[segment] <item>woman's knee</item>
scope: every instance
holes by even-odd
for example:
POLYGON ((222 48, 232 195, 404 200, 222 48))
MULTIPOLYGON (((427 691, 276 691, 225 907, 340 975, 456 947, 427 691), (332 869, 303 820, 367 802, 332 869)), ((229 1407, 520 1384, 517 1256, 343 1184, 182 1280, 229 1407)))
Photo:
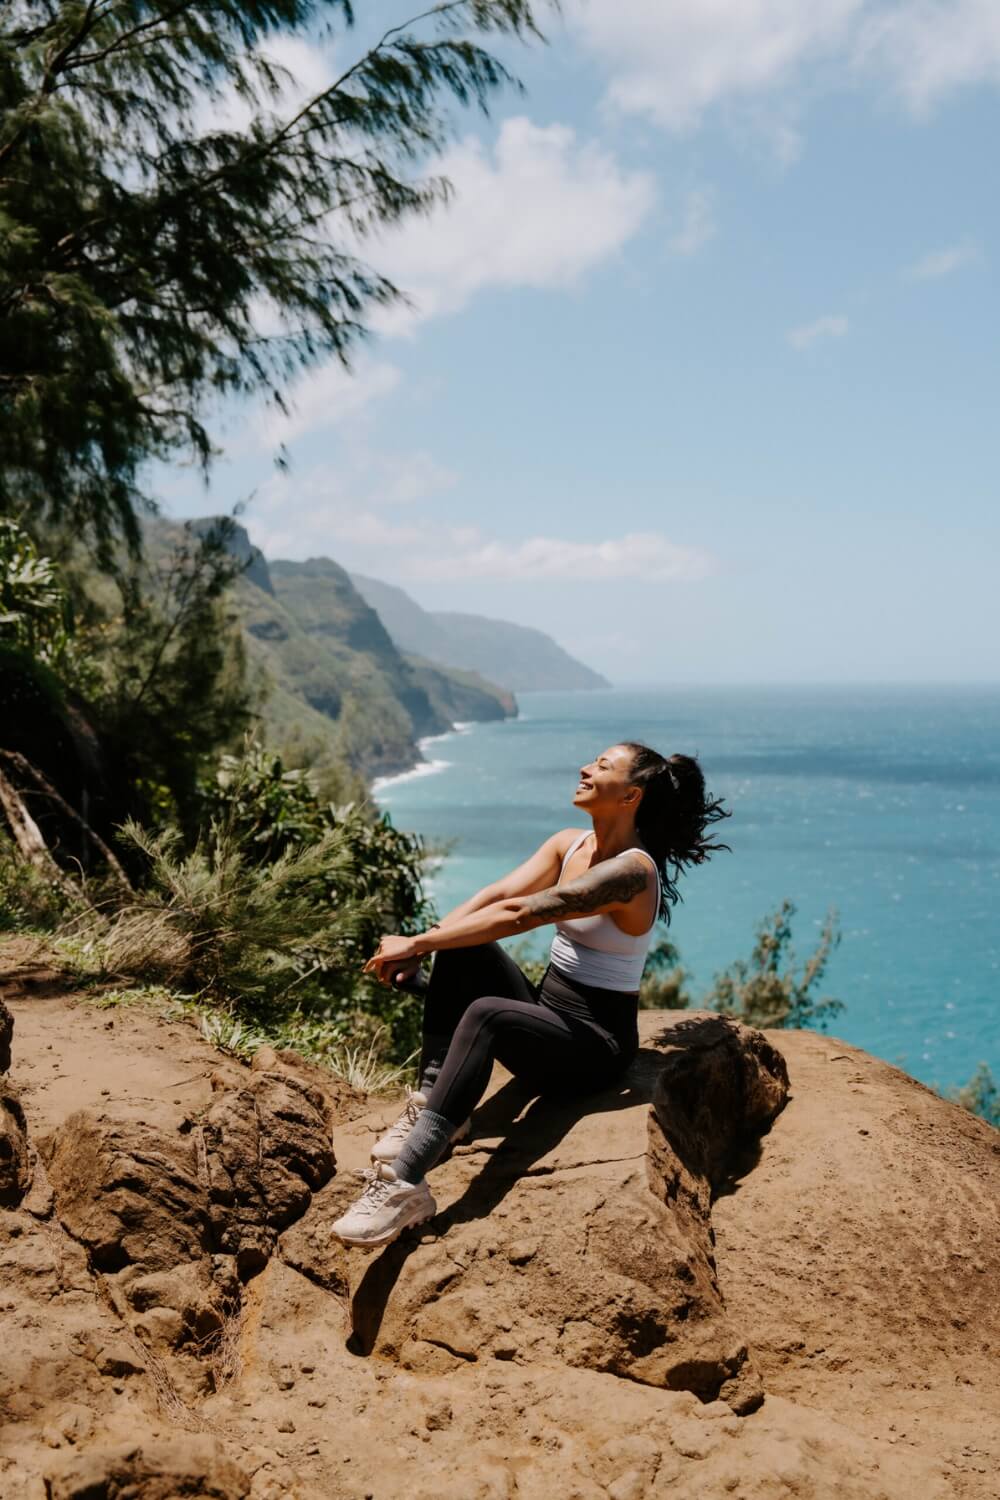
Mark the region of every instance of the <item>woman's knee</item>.
POLYGON ((466 1008, 456 1031, 456 1037, 461 1036, 466 1040, 485 1030, 491 1031, 495 1029, 498 1021, 507 1005, 504 999, 492 996, 484 996, 476 999, 466 1008))

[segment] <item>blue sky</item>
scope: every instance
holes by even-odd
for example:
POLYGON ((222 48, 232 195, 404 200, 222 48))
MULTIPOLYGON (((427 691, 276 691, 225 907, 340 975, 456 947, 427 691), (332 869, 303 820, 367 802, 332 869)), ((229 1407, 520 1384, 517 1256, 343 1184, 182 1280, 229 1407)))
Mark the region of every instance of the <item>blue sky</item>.
MULTIPOLYGON (((550 44, 511 55, 528 93, 498 98, 490 122, 463 116, 442 165, 456 188, 452 206, 373 245, 372 256, 415 298, 414 311, 389 315, 349 376, 336 366, 310 372, 293 392, 292 417, 241 407, 217 425, 223 455, 207 492, 187 470, 157 471, 154 486, 172 515, 217 512, 252 494, 244 522, 269 557, 326 556, 404 587, 426 607, 473 610, 540 626, 617 682, 996 681, 998 677, 1000 522, 996 498, 998 420, 995 147, 1000 97, 1000 6, 987 0, 564 0, 563 19, 546 21, 550 44), (272 463, 284 441, 293 463, 285 476, 272 463)), ((310 88, 355 47, 350 36, 325 49, 283 42, 279 54, 310 88)))

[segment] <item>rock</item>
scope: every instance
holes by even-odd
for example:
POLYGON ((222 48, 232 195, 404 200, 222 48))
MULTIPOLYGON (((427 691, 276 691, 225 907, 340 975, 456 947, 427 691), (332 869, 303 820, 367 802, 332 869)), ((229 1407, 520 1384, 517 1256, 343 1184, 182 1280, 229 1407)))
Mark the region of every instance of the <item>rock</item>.
POLYGON ((86 1246, 97 1269, 114 1273, 129 1264, 151 1272, 205 1256, 211 1248, 211 1226, 205 1192, 199 1177, 195 1145, 190 1137, 175 1138, 140 1123, 82 1110, 70 1116, 52 1136, 40 1142, 60 1220, 78 1241, 86 1246))
POLYGON ((5 1073, 10 1070, 12 1053, 12 1041, 14 1025, 14 1019, 4 1001, 0 997, 0 1074, 5 1073))
MULTIPOLYGON (((85 1253, 55 1222, 42 1222, 23 1211, 0 1211, 0 1298, 5 1334, 0 1370, 0 1410, 3 1414, 4 1444, 1 1454, 9 1454, 19 1441, 29 1443, 29 1469, 31 1435, 45 1427, 67 1444, 72 1440, 62 1428, 62 1416, 71 1408, 101 1407, 108 1382, 98 1374, 92 1362, 100 1347, 120 1336, 120 1320, 97 1294, 85 1253)), ((20 1493, 8 1480, 0 1455, 0 1495, 20 1493)))
POLYGON ((143 1373, 145 1366, 130 1344, 121 1338, 104 1345, 98 1352, 94 1361, 99 1374, 120 1377, 143 1373))
POLYGON ((48 1219, 54 1211, 54 1197, 44 1164, 35 1147, 29 1142, 31 1180, 29 1189, 19 1204, 21 1210, 39 1219, 48 1219))
POLYGON ((1000 1239, 997 1235, 997 1205, 1000 1201, 1000 1133, 888 1064, 814 1032, 778 1034, 796 1088, 766 1140, 762 1159, 740 1183, 739 1191, 720 1197, 713 1209, 719 1275, 731 1314, 750 1335, 771 1403, 779 1395, 834 1414, 849 1426, 884 1434, 891 1422, 926 1455, 958 1452, 967 1441, 988 1452, 993 1475, 1000 1473, 1000 1387, 996 1379, 996 1352, 1000 1345, 1000 1239))
POLYGON ((994 1230, 1000 1171, 997 1134, 896 1071, 817 1035, 756 1034, 714 1017, 640 1015, 643 1050, 621 1087, 578 1101, 530 1101, 499 1069, 465 1146, 433 1172, 436 1220, 372 1256, 349 1252, 328 1234, 329 1222, 359 1191, 354 1176, 394 1100, 333 1119, 340 1174, 328 1176, 333 1095, 278 1052, 251 1070, 226 1062, 224 1087, 209 1097, 208 1072, 223 1068, 192 1031, 135 1011, 110 1034, 82 1003, 30 999, 15 1018, 32 1032, 36 1071, 21 1092, 32 1140, 48 1135, 58 1217, 27 1211, 45 1183, 40 1164, 19 1206, 0 1210, 0 1305, 6 1336, 0 1368, 0 1494, 29 1500, 247 1500, 515 1500, 782 1500, 992 1500, 1000 1458, 995 1352, 1000 1336, 1000 1250, 994 1230), (112 1091, 75 1136, 46 1085, 53 1062, 87 1100, 106 1082, 112 1091), (130 1079, 130 1099, 119 1097, 111 1067, 95 1079, 63 1039, 88 1024, 130 1079), (788 1108, 776 1041, 797 1086, 788 1108), (195 1074, 197 1097, 161 1110, 195 1074), (211 1432, 223 1434, 240 1466, 234 1473, 211 1432), (248 1242, 268 1260, 249 1280, 248 1242))
POLYGON ((329 1224, 339 1216, 358 1193, 358 1182, 337 1177, 315 1195, 309 1213, 281 1235, 279 1252, 282 1259, 320 1286, 339 1297, 347 1297, 350 1283, 347 1248, 329 1232, 329 1224))
POLYGON ((303 1214, 314 1191, 322 1187, 334 1173, 335 1158, 331 1142, 332 1115, 325 1095, 292 1074, 265 1072, 252 1074, 243 1088, 225 1093, 209 1109, 203 1124, 214 1240, 220 1249, 235 1256, 242 1279, 260 1270, 274 1250, 279 1233, 303 1214))
POLYGON ((0 1207, 12 1208, 18 1205, 28 1192, 32 1181, 32 1154, 29 1147, 25 1116, 19 1095, 11 1082, 0 1078, 0 1207))
POLYGON ((278 1049, 265 1045, 255 1053, 251 1065, 252 1072, 275 1072, 297 1079, 299 1083, 319 1092, 324 1097, 329 1117, 339 1122, 352 1119, 364 1113, 368 1105, 367 1096, 327 1069, 310 1061, 291 1049, 278 1049))
POLYGON ((692 1198, 697 1216, 706 1214, 714 1190, 722 1186, 734 1164, 745 1170, 749 1164, 739 1156, 748 1147, 754 1152, 759 1137, 785 1104, 789 1086, 787 1067, 781 1054, 763 1034, 724 1016, 687 1013, 650 1039, 663 1055, 654 1090, 649 1125, 649 1183, 654 1194, 669 1202, 692 1198))
POLYGON ((93 1449, 72 1459, 45 1476, 47 1500, 134 1500, 177 1500, 184 1495, 202 1500, 246 1500, 250 1493, 250 1482, 244 1471, 226 1456, 220 1444, 211 1439, 191 1434, 181 1434, 170 1440, 153 1439, 111 1447, 93 1449))

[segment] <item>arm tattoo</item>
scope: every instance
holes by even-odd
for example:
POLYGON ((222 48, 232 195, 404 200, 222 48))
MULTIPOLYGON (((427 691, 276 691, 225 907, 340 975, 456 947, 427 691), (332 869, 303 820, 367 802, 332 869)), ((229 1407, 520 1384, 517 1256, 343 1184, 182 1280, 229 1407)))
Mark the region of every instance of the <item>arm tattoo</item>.
POLYGON ((544 923, 592 914, 610 905, 628 902, 646 888, 647 874, 645 863, 635 858, 616 858, 602 861, 582 875, 564 883, 524 897, 522 902, 525 916, 544 923))

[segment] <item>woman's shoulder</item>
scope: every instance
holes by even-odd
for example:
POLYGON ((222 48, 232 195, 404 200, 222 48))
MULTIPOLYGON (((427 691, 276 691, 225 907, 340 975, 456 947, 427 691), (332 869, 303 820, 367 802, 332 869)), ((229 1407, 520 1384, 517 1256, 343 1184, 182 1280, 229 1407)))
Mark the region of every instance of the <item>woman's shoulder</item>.
POLYGON ((582 829, 578 827, 564 828, 551 836, 550 842, 563 858, 574 846, 583 842, 591 833, 591 829, 582 829))

